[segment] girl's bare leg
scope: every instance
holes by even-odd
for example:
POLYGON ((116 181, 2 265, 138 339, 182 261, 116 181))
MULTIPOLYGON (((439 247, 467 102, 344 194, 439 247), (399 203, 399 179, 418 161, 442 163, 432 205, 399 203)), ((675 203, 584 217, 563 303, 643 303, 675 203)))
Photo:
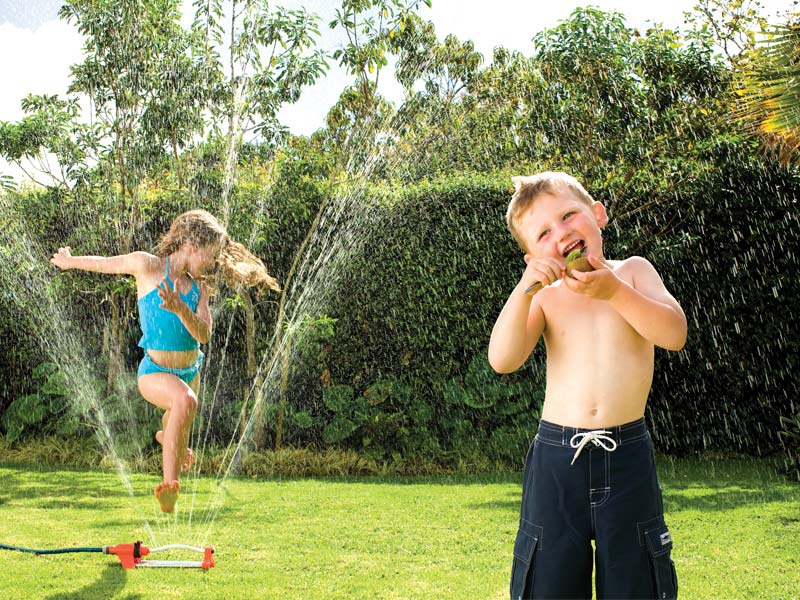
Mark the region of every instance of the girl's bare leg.
POLYGON ((152 373, 139 378, 138 383, 139 389, 145 399, 167 412, 162 420, 164 426, 162 438, 163 444, 162 452, 163 460, 163 483, 156 487, 155 493, 164 512, 172 512, 179 492, 179 476, 180 466, 177 456, 186 457, 190 428, 197 409, 196 383, 198 378, 194 378, 195 390, 174 375, 166 373, 152 373))
MULTIPOLYGON (((195 461, 192 449, 187 447, 181 467, 181 472, 188 472, 195 461)), ((156 431, 155 438, 157 442, 163 445, 163 430, 166 428, 170 413, 170 411, 164 411, 162 418, 162 430, 156 431)), ((196 395, 198 385, 196 376, 189 385, 195 392, 196 395)))

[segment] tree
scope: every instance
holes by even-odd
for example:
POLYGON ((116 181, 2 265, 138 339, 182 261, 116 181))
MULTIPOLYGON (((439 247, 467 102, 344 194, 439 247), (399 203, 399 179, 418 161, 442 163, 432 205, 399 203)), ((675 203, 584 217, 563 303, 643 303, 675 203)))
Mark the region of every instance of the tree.
POLYGON ((735 64, 739 57, 754 47, 758 31, 765 31, 767 21, 761 13, 763 6, 759 0, 699 0, 692 11, 684 13, 686 22, 694 28, 695 34, 709 37, 731 64, 735 64))
POLYGON ((0 122, 0 155, 20 169, 32 181, 42 186, 53 185, 69 190, 76 182, 81 183, 86 175, 90 160, 99 160, 97 156, 99 128, 78 122, 80 111, 77 98, 62 100, 55 95, 29 95, 20 103, 26 115, 19 123, 0 122), (38 173, 31 172, 23 163, 23 159, 32 162, 38 173), (38 181, 39 173, 46 175, 51 181, 38 181), (55 164, 51 164, 50 157, 55 158, 55 164))
POLYGON ((382 70, 388 63, 388 54, 399 51, 401 36, 414 17, 414 11, 422 4, 430 7, 433 0, 344 0, 341 8, 336 10, 336 18, 329 23, 330 29, 341 28, 347 37, 348 42, 344 47, 335 51, 333 55, 354 79, 353 83, 343 91, 337 103, 330 110, 327 117, 327 129, 340 159, 340 167, 351 171, 361 169, 372 158, 374 148, 384 133, 394 114, 393 106, 378 94, 378 86, 382 70))
POLYGON ((228 6, 230 12, 227 27, 223 22, 223 0, 194 0, 196 10, 192 31, 201 40, 202 52, 203 78, 213 90, 208 99, 212 133, 225 129, 224 180, 221 203, 225 217, 229 214, 228 198, 235 184, 237 159, 245 134, 252 132, 265 143, 274 144, 284 139, 287 132, 277 119, 277 113, 284 104, 297 102, 304 86, 313 84, 325 71, 327 64, 324 51, 312 49, 319 34, 317 16, 304 10, 290 10, 280 7, 270 8, 267 0, 231 0, 228 6), (227 65, 223 64, 220 52, 226 33, 229 39, 227 65))
POLYGON ((767 146, 777 151, 779 159, 784 165, 797 164, 800 148, 800 20, 793 21, 774 27, 768 38, 751 51, 741 63, 736 82, 740 103, 735 113, 748 131, 760 137, 767 146))
MULTIPOLYGON (((202 38, 205 76, 214 88, 209 107, 214 131, 219 130, 222 122, 227 122, 223 158, 222 214, 221 221, 226 225, 230 218, 229 197, 235 185, 239 153, 245 133, 252 132, 268 144, 276 144, 285 138, 287 131, 277 120, 277 114, 283 104, 296 102, 300 97, 302 87, 314 83, 327 67, 324 51, 312 50, 319 32, 317 25, 318 17, 303 10, 287 10, 281 7, 271 10, 266 0, 230 0, 228 71, 225 75, 219 52, 226 29, 222 22, 223 0, 196 0, 194 4, 197 10, 192 30, 202 38)), ((264 382, 256 379, 254 308, 250 292, 243 286, 235 290, 242 300, 246 316, 248 390, 262 388, 264 382)), ((257 396, 254 428, 256 448, 262 449, 265 444, 264 403, 257 396)), ((250 402, 249 390, 243 402, 243 416, 250 402)))
MULTIPOLYGON (((97 183, 106 189, 119 191, 118 202, 114 208, 120 227, 119 253, 131 252, 134 232, 140 229, 143 218, 137 188, 146 176, 159 173, 171 147, 175 168, 180 178, 181 168, 178 151, 202 126, 201 112, 203 93, 198 91, 196 69, 190 58, 193 40, 180 26, 180 2, 176 0, 140 0, 122 3, 111 0, 74 0, 60 8, 59 17, 73 23, 86 38, 83 62, 71 68, 72 81, 67 92, 88 95, 92 106, 92 121, 96 127, 92 141, 97 148, 99 160, 93 174, 97 183)), ((121 370, 124 332, 119 316, 129 308, 129 295, 122 295, 118 286, 108 293, 113 315, 109 326, 112 333, 106 391, 113 391, 116 373, 121 370)))

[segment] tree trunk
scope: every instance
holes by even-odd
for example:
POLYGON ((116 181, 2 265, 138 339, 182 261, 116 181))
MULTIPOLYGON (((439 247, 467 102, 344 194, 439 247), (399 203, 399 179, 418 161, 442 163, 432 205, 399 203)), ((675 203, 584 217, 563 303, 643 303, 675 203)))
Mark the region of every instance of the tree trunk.
POLYGON ((280 391, 276 428, 275 451, 281 450, 284 418, 287 404, 287 391, 289 374, 292 338, 290 336, 286 338, 286 344, 283 355, 281 376, 280 391))
POLYGON ((176 175, 178 179, 178 186, 181 190, 185 188, 182 166, 180 157, 178 151, 177 140, 174 134, 172 137, 172 143, 173 155, 175 163, 175 167, 176 175))
MULTIPOLYGON (((246 320, 246 350, 247 354, 246 377, 243 399, 243 403, 241 419, 243 432, 246 424, 247 410, 251 400, 251 390, 259 391, 259 387, 255 383, 255 377, 257 369, 255 353, 255 327, 254 308, 250 292, 246 287, 239 288, 239 293, 244 305, 246 320)), ((256 403, 254 418, 254 441, 256 449, 261 450, 266 446, 266 436, 265 419, 263 407, 263 402, 259 402, 258 395, 256 392, 256 403)))
POLYGON ((106 396, 110 395, 114 392, 116 385, 116 379, 121 369, 121 328, 121 320, 117 294, 113 291, 110 296, 110 301, 112 313, 111 319, 108 352, 108 363, 106 385, 106 396))

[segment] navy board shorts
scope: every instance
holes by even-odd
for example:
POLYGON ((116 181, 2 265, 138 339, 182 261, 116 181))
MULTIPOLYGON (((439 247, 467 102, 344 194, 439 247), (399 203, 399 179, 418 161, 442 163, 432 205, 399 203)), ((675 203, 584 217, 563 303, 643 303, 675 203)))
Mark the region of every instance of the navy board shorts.
POLYGON ((597 599, 643 598, 665 600, 677 598, 677 576, 671 556, 672 540, 664 520, 661 488, 657 477, 652 439, 643 418, 627 424, 598 430, 565 427, 542 420, 525 462, 520 524, 514 547, 510 592, 512 600, 532 598, 592 598, 593 553, 590 540, 595 539, 596 586, 597 599))

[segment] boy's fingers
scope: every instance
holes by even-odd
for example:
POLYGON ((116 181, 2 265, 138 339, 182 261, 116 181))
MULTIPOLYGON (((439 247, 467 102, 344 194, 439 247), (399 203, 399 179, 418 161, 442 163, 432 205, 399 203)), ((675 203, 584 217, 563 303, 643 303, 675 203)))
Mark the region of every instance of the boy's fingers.
POLYGON ((603 259, 599 257, 591 256, 591 254, 588 258, 589 262, 595 269, 600 268, 610 268, 610 265, 603 259))

